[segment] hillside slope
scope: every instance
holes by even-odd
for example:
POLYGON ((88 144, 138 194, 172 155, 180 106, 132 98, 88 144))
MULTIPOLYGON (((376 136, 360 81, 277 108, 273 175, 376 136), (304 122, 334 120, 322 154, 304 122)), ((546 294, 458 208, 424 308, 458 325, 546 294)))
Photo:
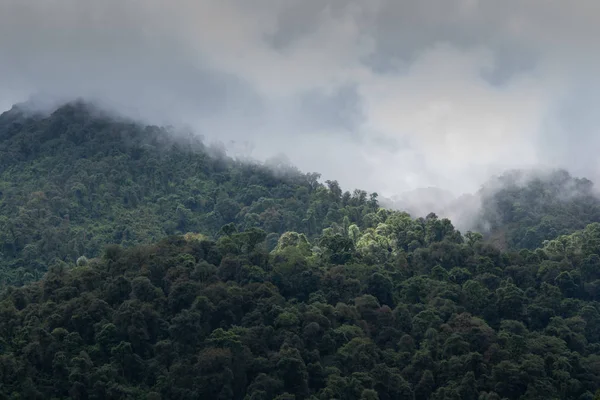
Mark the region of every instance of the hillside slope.
POLYGON ((317 174, 303 174, 285 165, 276 170, 256 164, 235 162, 192 136, 111 119, 80 103, 64 106, 49 116, 26 115, 16 110, 0 115, 0 208, 1 276, 4 283, 25 284, 0 288, 0 399, 123 399, 348 400, 544 399, 593 400, 600 385, 600 232, 598 211, 591 183, 560 172, 524 179, 513 173, 482 189, 484 208, 480 218, 482 229, 504 246, 493 246, 479 233, 457 231, 451 222, 430 213, 424 219, 379 207, 376 194, 343 192, 335 180, 320 184, 317 174))
POLYGON ((391 199, 382 199, 382 205, 390 208, 409 211, 413 216, 424 216, 431 212, 449 218, 463 231, 471 230, 483 233, 486 240, 502 250, 534 249, 543 245, 544 241, 582 229, 590 223, 600 222, 600 197, 592 182, 588 179, 574 177, 564 170, 513 170, 488 180, 479 191, 456 197, 451 193, 435 188, 426 188, 410 191, 391 199))
POLYGON ((40 282, 6 290, 0 297, 0 397, 14 399, 239 399, 318 400, 465 399, 469 400, 534 399, 592 400, 600 382, 600 224, 591 225, 583 231, 554 240, 540 250, 508 254, 482 244, 480 235, 459 235, 448 221, 435 218, 414 221, 401 212, 383 212, 377 228, 361 231, 353 224, 346 235, 329 232, 313 243, 293 231, 282 236, 273 252, 266 251, 265 233, 258 230, 238 233, 231 229, 215 242, 196 235, 172 237, 157 244, 129 249, 109 247, 102 258, 74 266, 54 265, 40 282))
POLYGON ((475 228, 482 232, 487 232, 489 237, 504 244, 505 248, 518 249, 524 248, 531 249, 542 246, 543 242, 578 230, 593 222, 600 222, 600 199, 591 180, 573 177, 565 170, 556 170, 554 171, 510 171, 488 182, 478 193, 481 205, 475 228))
POLYGON ((313 236, 332 223, 357 222, 364 215, 377 210, 376 196, 369 198, 366 192, 343 193, 336 181, 324 185, 318 182, 319 174, 303 174, 290 167, 281 166, 274 170, 258 164, 236 162, 226 157, 220 149, 206 147, 198 137, 113 119, 82 103, 73 103, 60 108, 49 116, 24 114, 16 108, 0 116, 0 281, 17 284, 40 277, 47 265, 55 260, 73 262, 81 256, 96 257, 105 245, 113 243, 128 246, 152 242, 169 235, 191 231, 214 236, 224 224, 233 223, 240 229, 259 227, 271 233, 270 243, 276 242, 278 235, 290 229, 313 236))

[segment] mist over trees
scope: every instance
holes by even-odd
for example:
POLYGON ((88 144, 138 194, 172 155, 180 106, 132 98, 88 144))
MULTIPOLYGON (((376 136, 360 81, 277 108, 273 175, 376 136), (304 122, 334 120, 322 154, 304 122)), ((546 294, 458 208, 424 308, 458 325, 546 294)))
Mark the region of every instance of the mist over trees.
POLYGON ((380 207, 378 194, 346 190, 333 180, 322 182, 318 173, 302 173, 290 167, 276 171, 270 166, 233 160, 191 135, 174 135, 163 128, 113 120, 80 103, 63 106, 50 115, 27 115, 15 109, 0 116, 0 280, 0 397, 8 399, 375 399, 597 399, 600 380, 600 205, 590 181, 573 177, 564 171, 532 175, 511 171, 482 187, 478 231, 459 232, 450 220, 431 213, 416 215, 380 207))
POLYGON ((600 203, 592 182, 584 178, 574 178, 564 170, 535 172, 511 171, 489 182, 480 190, 481 206, 476 228, 482 231, 488 231, 503 243, 503 247, 533 249, 542 245, 544 241, 581 229, 590 223, 600 221, 600 203))

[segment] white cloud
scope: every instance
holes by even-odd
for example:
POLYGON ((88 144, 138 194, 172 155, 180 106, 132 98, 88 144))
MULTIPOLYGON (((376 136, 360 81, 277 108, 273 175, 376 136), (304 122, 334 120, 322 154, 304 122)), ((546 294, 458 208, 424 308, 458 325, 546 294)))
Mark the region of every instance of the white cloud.
POLYGON ((0 106, 5 108, 38 92, 66 99, 77 96, 93 98, 129 114, 155 122, 177 122, 189 124, 209 138, 254 142, 253 155, 263 158, 283 152, 303 170, 319 171, 349 188, 356 187, 392 194, 416 187, 435 185, 458 192, 475 189, 486 177, 505 168, 558 161, 563 165, 575 158, 581 172, 595 173, 594 155, 587 150, 594 141, 598 120, 591 105, 599 96, 579 95, 582 86, 596 88, 595 70, 600 65, 595 47, 600 15, 596 1, 578 0, 570 3, 538 0, 497 2, 490 0, 425 0, 418 2, 383 0, 261 0, 250 2, 239 0, 148 0, 142 1, 4 0, 0 5, 0 106), (568 147, 563 145, 573 129, 581 130, 577 143, 568 147))

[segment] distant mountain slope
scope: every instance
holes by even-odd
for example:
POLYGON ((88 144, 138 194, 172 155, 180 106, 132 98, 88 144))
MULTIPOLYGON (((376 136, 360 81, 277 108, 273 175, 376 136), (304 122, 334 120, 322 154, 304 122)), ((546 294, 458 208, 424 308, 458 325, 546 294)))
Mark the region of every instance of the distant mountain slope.
POLYGON ((406 192, 391 199, 382 200, 382 205, 399 210, 406 210, 416 217, 422 217, 432 212, 452 220, 453 224, 463 231, 472 230, 484 233, 486 240, 504 250, 525 248, 532 249, 542 246, 543 242, 581 229, 593 222, 600 222, 600 199, 591 180, 573 177, 565 170, 541 171, 531 171, 515 170, 491 179, 477 192, 456 197, 450 192, 431 187, 406 192))
MULTIPOLYGON (((304 174, 289 166, 267 167, 258 163, 240 162, 226 157, 223 150, 207 146, 195 135, 113 118, 82 102, 64 105, 50 115, 32 115, 16 107, 0 116, 0 283, 18 284, 39 278, 48 265, 57 260, 73 262, 81 256, 96 257, 107 244, 115 243, 126 246, 153 242, 168 235, 198 232, 214 238, 225 224, 233 223, 239 231, 258 227, 266 231, 271 248, 283 232, 296 231, 314 239, 326 228, 346 232, 351 223, 363 228, 376 226, 380 221, 377 196, 360 190, 345 193, 335 181, 320 183, 317 173, 304 174)), ((511 172, 489 183, 477 194, 453 199, 450 194, 431 188, 411 193, 395 205, 407 210, 415 217, 423 217, 433 211, 457 221, 459 229, 483 231, 489 240, 502 249, 536 248, 545 240, 580 229, 592 222, 600 221, 600 205, 589 180, 572 178, 566 171, 542 175, 511 172)))
POLYGON ((46 264, 56 259, 74 261, 80 256, 95 257, 107 243, 115 243, 127 246, 155 241, 165 236, 193 231, 213 236, 226 224, 234 222, 240 230, 258 226, 273 235, 269 239, 272 244, 281 233, 291 229, 312 236, 333 223, 342 223, 345 216, 351 222, 377 209, 376 197, 370 200, 366 192, 343 193, 337 182, 319 183, 319 174, 303 174, 291 167, 282 166, 275 171, 259 164, 240 163, 226 157, 222 150, 206 147, 198 137, 112 118, 83 103, 73 103, 60 108, 50 115, 34 115, 23 113, 16 107, 0 116, 0 276, 6 282, 17 283, 38 278, 46 264))
POLYGON ((541 246, 543 242, 585 227, 591 223, 600 221, 600 201, 590 180, 573 177, 563 169, 549 172, 535 172, 511 171, 487 183, 478 194, 481 205, 475 228, 506 247, 517 249, 523 248, 532 249, 541 246))

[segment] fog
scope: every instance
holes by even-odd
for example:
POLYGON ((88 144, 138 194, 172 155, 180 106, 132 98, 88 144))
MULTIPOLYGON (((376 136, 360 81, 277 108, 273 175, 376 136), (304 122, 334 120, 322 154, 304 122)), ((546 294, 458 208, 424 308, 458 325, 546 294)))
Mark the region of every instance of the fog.
POLYGON ((33 97, 47 108, 78 97, 94 101, 115 112, 150 123, 185 125, 209 139, 227 143, 233 155, 265 159, 283 154, 303 172, 319 171, 325 179, 337 179, 345 189, 360 188, 390 197, 415 189, 432 186, 456 195, 475 191, 488 177, 513 167, 567 167, 573 174, 596 178, 598 170, 600 82, 596 76, 600 63, 596 40, 600 29, 600 7, 595 0, 509 0, 501 2, 490 0, 195 0, 101 0, 0 0, 0 110, 33 97))

